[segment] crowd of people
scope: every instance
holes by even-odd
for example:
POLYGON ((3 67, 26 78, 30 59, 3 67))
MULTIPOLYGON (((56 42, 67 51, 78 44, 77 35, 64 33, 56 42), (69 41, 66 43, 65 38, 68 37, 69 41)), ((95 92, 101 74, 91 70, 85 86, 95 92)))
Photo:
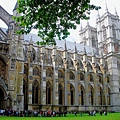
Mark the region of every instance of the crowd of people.
MULTIPOLYGON (((28 110, 20 111, 20 112, 10 109, 6 110, 0 109, 0 116, 9 116, 24 117, 33 117, 31 116, 38 117, 52 117, 50 116, 54 117, 57 116, 61 117, 62 116, 66 116, 68 112, 67 111, 61 112, 60 111, 58 112, 49 110, 45 111, 34 111, 28 110)), ((96 116, 96 111, 94 110, 92 111, 90 111, 88 112, 89 116, 96 116)), ((103 113, 106 117, 107 114, 107 111, 100 111, 99 114, 102 116, 103 113)), ((75 111, 73 112, 76 117, 79 113, 75 111)), ((82 116, 82 112, 80 112, 80 116, 82 116)))
POLYGON ((47 110, 49 111, 34 111, 28 110, 20 111, 20 112, 10 109, 6 110, 0 109, 0 116, 9 116, 24 117, 28 117, 26 116, 30 117, 34 116, 35 117, 39 116, 40 117, 49 117, 54 116, 52 117, 59 116, 59 117, 62 116, 66 116, 67 112, 66 111, 62 112, 58 112, 47 110))

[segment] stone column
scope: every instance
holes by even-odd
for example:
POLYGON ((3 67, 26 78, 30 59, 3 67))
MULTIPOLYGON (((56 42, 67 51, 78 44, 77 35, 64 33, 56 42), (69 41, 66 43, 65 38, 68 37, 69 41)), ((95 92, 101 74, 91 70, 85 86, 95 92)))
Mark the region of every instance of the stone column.
POLYGON ((75 105, 78 106, 78 71, 76 69, 75 74, 75 105))
POLYGON ((32 110, 32 87, 33 77, 33 73, 32 75, 33 71, 33 66, 31 62, 30 64, 30 58, 28 58, 29 63, 28 66, 28 110, 32 110))
POLYGON ((59 102, 58 98, 59 94, 58 96, 58 67, 55 67, 55 62, 53 62, 54 69, 54 73, 53 84, 53 105, 58 105, 58 100, 59 102))
POLYGON ((41 66, 41 79, 42 77, 41 82, 41 105, 46 105, 46 67, 43 62, 43 61, 42 59, 41 66))

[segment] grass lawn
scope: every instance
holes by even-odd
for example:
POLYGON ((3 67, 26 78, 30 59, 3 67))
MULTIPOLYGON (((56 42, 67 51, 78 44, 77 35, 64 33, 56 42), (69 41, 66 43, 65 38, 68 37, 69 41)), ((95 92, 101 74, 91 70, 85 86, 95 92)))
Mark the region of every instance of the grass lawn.
POLYGON ((68 117, 12 117, 0 116, 0 120, 120 120, 120 113, 108 113, 107 116, 102 115, 101 117, 99 114, 96 114, 96 116, 88 116, 88 114, 84 114, 81 116, 79 115, 75 116, 72 114, 66 116, 68 117))

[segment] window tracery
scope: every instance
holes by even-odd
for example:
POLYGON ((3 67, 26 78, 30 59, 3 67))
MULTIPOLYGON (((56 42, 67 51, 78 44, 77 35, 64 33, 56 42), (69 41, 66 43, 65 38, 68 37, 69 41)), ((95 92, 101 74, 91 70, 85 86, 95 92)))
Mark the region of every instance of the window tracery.
POLYGON ((92 38, 92 47, 96 47, 96 43, 94 35, 92 38))
POLYGON ((47 77, 51 77, 52 75, 52 73, 50 69, 47 69, 46 71, 46 75, 47 77))
POLYGON ((61 70, 59 70, 58 73, 58 78, 63 78, 64 77, 63 74, 61 70))
POLYGON ((112 25, 112 29, 113 39, 116 40, 116 36, 115 25, 112 25))
POLYGON ((39 70, 36 66, 34 69, 33 67, 33 75, 39 75, 39 70))
POLYGON ((105 26, 103 26, 103 38, 105 42, 107 38, 106 30, 105 26))
POLYGON ((39 84, 37 80, 34 80, 33 84, 32 85, 32 102, 33 104, 37 104, 38 102, 38 94, 39 84))
POLYGON ((70 79, 73 79, 74 81, 75 77, 75 76, 73 72, 70 72, 70 76, 69 74, 70 79))
POLYGON ((11 58, 11 69, 15 69, 15 65, 16 59, 15 58, 11 58))

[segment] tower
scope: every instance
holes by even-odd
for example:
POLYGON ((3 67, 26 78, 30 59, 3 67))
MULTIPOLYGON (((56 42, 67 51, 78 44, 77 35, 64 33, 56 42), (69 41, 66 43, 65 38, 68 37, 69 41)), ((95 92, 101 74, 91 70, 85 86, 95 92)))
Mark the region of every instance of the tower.
POLYGON ((114 107, 117 106, 118 106, 120 101, 120 93, 119 89, 120 83, 120 76, 118 68, 119 59, 120 59, 118 55, 119 51, 120 37, 119 39, 120 31, 119 33, 120 27, 119 29, 120 24, 119 21, 119 17, 115 9, 115 15, 111 14, 108 9, 106 4, 106 6, 105 15, 104 13, 101 17, 99 14, 96 20, 97 30, 98 41, 98 45, 99 53, 103 52, 103 56, 106 62, 107 62, 108 70, 110 74, 110 90, 111 96, 110 94, 111 101, 110 101, 112 106, 113 106, 112 110, 114 110, 119 111, 120 109, 119 107, 114 107))

